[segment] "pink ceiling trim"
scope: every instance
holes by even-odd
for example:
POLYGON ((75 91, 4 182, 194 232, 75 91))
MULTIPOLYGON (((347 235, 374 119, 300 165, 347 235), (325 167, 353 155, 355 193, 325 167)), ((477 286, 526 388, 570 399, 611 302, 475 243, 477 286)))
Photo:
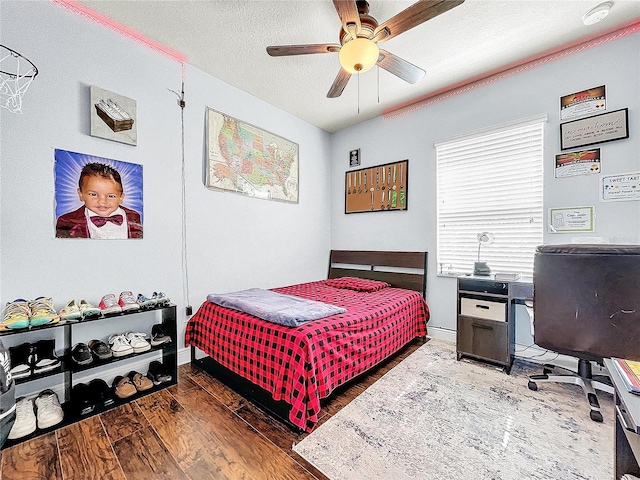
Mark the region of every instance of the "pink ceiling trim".
POLYGON ((116 22, 72 0, 50 0, 54 3, 69 10, 74 13, 89 19, 99 24, 138 42, 177 61, 182 63, 187 61, 186 56, 178 52, 172 50, 155 41, 150 39, 139 33, 116 22))
POLYGON ((636 20, 623 27, 586 41, 572 43, 527 59, 489 72, 458 83, 409 102, 392 107, 382 114, 385 119, 394 118, 468 91, 508 77, 569 55, 589 49, 636 32, 640 31, 640 20, 636 20))

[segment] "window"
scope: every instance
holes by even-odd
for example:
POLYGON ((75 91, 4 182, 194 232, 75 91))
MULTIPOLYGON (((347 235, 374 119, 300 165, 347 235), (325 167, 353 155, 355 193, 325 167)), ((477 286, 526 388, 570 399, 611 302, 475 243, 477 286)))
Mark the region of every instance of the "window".
POLYGON ((437 258, 439 275, 455 275, 472 272, 475 260, 486 262, 493 272, 505 272, 532 275, 535 248, 543 242, 543 127, 546 119, 546 115, 439 142, 435 145, 437 156, 437 258), (480 245, 478 234, 489 231, 494 240, 480 245))

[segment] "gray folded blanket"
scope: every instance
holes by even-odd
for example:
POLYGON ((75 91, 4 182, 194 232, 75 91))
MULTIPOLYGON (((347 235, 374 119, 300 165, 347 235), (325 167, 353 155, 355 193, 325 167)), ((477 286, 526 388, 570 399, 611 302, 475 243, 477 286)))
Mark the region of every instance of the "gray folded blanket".
POLYGON ((322 302, 310 300, 299 297, 277 293, 273 291, 255 288, 223 294, 208 294, 207 300, 218 305, 242 311, 271 322, 289 326, 298 326, 306 322, 345 312, 345 308, 340 307, 322 302))

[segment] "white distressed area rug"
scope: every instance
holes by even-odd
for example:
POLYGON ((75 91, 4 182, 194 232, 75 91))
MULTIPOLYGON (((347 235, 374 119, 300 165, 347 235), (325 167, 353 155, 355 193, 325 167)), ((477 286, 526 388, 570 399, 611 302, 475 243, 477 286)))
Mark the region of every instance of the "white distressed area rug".
POLYGON ((579 386, 550 383, 540 384, 537 393, 527 388, 528 374, 542 373, 540 368, 516 361, 510 375, 490 366, 470 361, 456 361, 454 345, 431 339, 293 448, 299 454, 332 480, 468 479, 473 480, 572 480, 577 479, 606 480, 613 479, 614 419, 612 395, 598 393, 605 423, 591 421, 587 402, 579 386))

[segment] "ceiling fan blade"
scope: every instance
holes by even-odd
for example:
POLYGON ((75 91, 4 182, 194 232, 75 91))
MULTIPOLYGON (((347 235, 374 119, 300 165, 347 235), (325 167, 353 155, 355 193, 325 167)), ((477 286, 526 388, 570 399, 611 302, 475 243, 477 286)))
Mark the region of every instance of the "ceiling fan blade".
POLYGON ((361 27, 360 18, 355 0, 333 0, 334 5, 343 26, 345 32, 349 32, 347 25, 350 24, 355 24, 356 33, 360 32, 361 27))
POLYGON ((386 36, 382 35, 378 42, 384 42, 414 27, 451 9, 463 3, 465 0, 420 0, 414 4, 378 26, 374 32, 374 37, 380 32, 386 29, 388 33, 386 36))
POLYGON ((340 48, 340 44, 310 44, 308 45, 293 45, 271 46, 267 47, 267 53, 271 56, 289 56, 294 55, 317 54, 324 53, 339 52, 340 48))
POLYGON ((327 98, 335 98, 339 97, 342 93, 348 82, 351 76, 351 74, 341 68, 332 85, 328 93, 327 94, 327 98))
POLYGON ((390 53, 390 52, 380 49, 380 56, 377 62, 379 66, 402 79, 409 83, 414 84, 424 77, 425 71, 420 68, 401 58, 390 53))

